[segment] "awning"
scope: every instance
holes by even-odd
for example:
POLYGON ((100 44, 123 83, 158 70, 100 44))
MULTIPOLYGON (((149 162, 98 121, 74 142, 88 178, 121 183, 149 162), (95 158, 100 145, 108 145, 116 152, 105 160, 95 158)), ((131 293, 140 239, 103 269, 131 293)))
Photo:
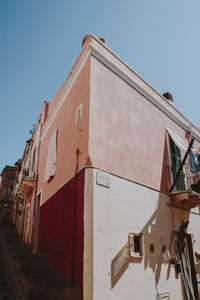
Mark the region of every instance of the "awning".
POLYGON ((185 152, 186 150, 187 152, 188 144, 189 143, 187 143, 178 135, 168 128, 167 127, 167 131, 172 139, 174 143, 175 143, 178 148, 185 152))
MULTIPOLYGON (((166 129, 167 131, 174 142, 178 148, 184 152, 186 152, 189 145, 189 143, 187 142, 181 137, 172 131, 171 129, 167 128, 166 129)), ((191 149, 197 154, 199 154, 200 152, 200 147, 199 147, 195 149, 191 149)))

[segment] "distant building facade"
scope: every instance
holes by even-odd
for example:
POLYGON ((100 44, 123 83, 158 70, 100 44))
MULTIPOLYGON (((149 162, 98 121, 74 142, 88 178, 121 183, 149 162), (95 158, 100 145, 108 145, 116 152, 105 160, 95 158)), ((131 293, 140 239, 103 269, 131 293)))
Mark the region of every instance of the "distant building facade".
POLYGON ((12 196, 11 198, 14 183, 16 170, 16 167, 12 166, 5 166, 1 174, 0 189, 0 214, 3 215, 10 215, 12 204, 12 196))
POLYGON ((39 225, 38 215, 36 212, 38 208, 36 201, 37 197, 38 170, 39 164, 39 156, 40 140, 42 124, 45 113, 46 101, 44 104, 35 129, 32 133, 32 136, 26 143, 25 149, 22 157, 19 161, 17 165, 17 169, 16 178, 15 184, 12 196, 13 198, 12 221, 16 225, 16 229, 18 233, 22 238, 25 243, 32 245, 33 249, 37 248, 38 237, 36 232, 39 225))
POLYGON ((191 168, 192 156, 187 156, 193 149, 194 161, 198 166, 198 156, 200 144, 200 131, 175 108, 171 97, 166 98, 155 90, 126 64, 99 39, 90 34, 84 41, 82 50, 68 78, 51 102, 45 102, 34 134, 26 147, 14 191, 15 205, 13 220, 26 243, 32 244, 34 251, 38 251, 46 261, 55 266, 59 274, 80 287, 84 300, 181 299, 187 300, 198 299, 198 255, 200 251, 199 214, 199 170, 191 168))

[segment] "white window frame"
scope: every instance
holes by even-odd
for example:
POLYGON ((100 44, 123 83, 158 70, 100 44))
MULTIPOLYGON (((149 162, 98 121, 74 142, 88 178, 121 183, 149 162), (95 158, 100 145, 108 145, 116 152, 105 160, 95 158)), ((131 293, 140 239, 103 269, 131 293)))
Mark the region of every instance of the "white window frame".
POLYGON ((139 258, 143 257, 143 234, 141 233, 129 233, 128 238, 128 249, 129 257, 139 258), (140 249, 140 251, 135 251, 134 244, 134 237, 139 237, 140 249))

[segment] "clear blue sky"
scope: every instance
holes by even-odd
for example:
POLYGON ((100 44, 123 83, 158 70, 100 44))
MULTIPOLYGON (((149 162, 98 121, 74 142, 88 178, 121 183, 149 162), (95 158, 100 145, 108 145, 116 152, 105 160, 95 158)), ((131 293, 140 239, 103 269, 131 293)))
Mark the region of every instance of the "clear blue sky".
POLYGON ((107 45, 157 90, 161 93, 169 91, 173 94, 175 106, 191 121, 198 127, 200 126, 199 116, 200 112, 199 92, 200 80, 199 72, 200 68, 200 0, 194 0, 97 0, 69 0, 0 0, 0 139, 0 173, 6 164, 13 165, 22 156, 26 140, 29 138, 29 131, 34 123, 36 123, 44 101, 50 101, 67 77, 81 49, 81 43, 84 35, 91 32, 98 37, 106 37, 107 45))

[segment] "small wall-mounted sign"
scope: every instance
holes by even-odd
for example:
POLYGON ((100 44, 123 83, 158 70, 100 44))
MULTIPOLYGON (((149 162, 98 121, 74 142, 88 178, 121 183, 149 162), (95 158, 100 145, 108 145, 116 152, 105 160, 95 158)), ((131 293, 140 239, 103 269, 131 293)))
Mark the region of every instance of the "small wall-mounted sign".
POLYGON ((96 183, 105 187, 110 188, 111 179, 110 175, 106 174, 102 172, 98 171, 96 174, 96 183))
POLYGON ((162 293, 157 293, 156 299, 159 300, 166 300, 170 299, 170 293, 168 292, 160 292, 162 293))

